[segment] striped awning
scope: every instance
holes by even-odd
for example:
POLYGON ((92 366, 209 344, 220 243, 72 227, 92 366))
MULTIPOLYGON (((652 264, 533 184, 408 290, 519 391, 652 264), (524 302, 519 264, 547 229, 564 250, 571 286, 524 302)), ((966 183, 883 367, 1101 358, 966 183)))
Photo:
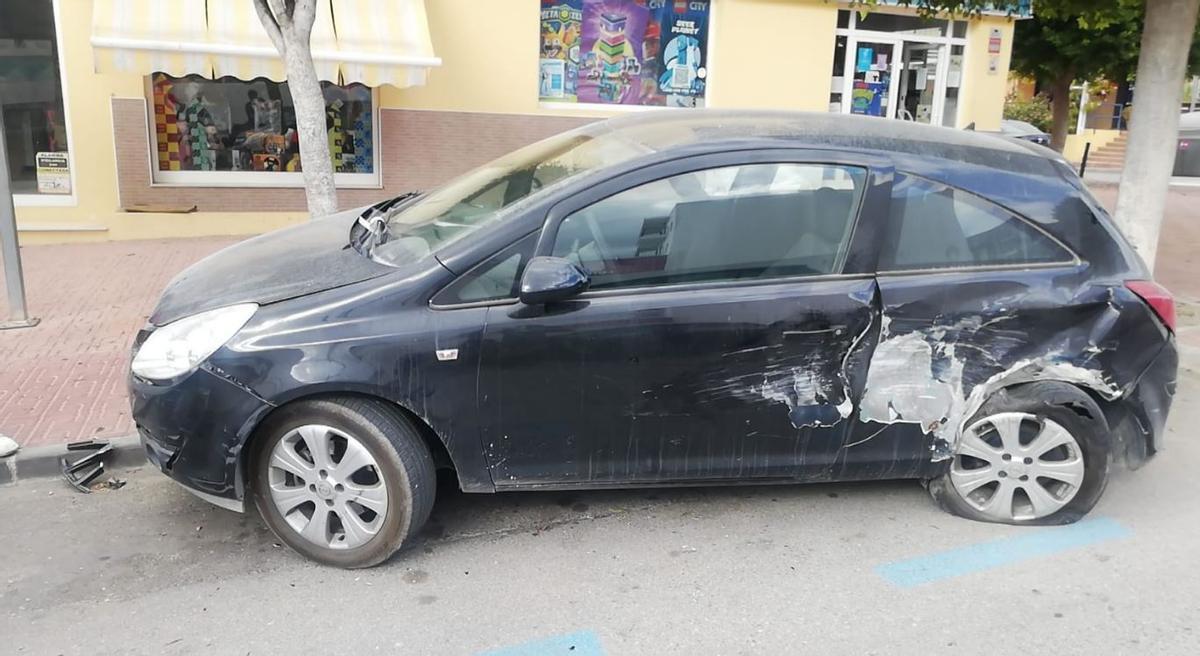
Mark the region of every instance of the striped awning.
MULTIPOLYGON (((245 80, 263 77, 282 82, 286 77, 284 64, 260 22, 251 0, 94 0, 92 42, 96 72, 149 74, 160 71, 175 76, 197 74, 209 77, 231 76, 245 80)), ((310 43, 318 78, 331 82, 403 87, 425 84, 429 69, 442 63, 433 53, 424 0, 317 0, 317 12, 310 43)))

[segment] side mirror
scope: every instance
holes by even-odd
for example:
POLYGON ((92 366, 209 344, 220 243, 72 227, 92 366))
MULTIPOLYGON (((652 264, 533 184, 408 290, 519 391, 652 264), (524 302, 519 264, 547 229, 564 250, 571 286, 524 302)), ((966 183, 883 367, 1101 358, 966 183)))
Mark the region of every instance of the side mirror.
POLYGON ((539 256, 531 259, 527 265, 521 279, 519 299, 523 303, 529 305, 537 305, 566 300, 583 292, 590 286, 590 279, 587 273, 571 261, 559 257, 539 256))

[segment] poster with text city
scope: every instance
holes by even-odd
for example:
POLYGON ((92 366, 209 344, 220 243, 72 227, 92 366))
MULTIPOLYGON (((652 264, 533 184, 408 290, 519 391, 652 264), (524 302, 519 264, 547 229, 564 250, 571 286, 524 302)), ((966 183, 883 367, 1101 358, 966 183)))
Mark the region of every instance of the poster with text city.
POLYGON ((549 102, 687 107, 704 107, 708 76, 707 55, 711 0, 542 0, 539 72, 539 99, 549 102))

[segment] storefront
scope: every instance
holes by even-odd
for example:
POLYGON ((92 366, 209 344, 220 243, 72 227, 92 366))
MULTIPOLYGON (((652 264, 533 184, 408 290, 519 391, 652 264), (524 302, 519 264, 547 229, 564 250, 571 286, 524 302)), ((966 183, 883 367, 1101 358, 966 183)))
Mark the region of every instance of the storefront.
MULTIPOLYGON (((341 205, 351 207, 416 188, 423 189, 516 147, 569 128, 619 113, 677 108, 748 108, 853 113, 960 128, 997 129, 1002 111, 1014 20, 1001 14, 936 20, 882 2, 868 13, 846 3, 801 0, 322 0, 313 38, 314 55, 325 93, 327 130, 341 205)), ((23 243, 257 233, 306 219, 294 110, 280 64, 248 1, 233 0, 0 0, 0 90, 23 243)))
POLYGON ((839 11, 830 99, 830 111, 892 118, 951 127, 958 126, 958 95, 963 83, 964 52, 967 45, 968 22, 925 18, 917 16, 877 12, 861 15, 855 11, 839 11))

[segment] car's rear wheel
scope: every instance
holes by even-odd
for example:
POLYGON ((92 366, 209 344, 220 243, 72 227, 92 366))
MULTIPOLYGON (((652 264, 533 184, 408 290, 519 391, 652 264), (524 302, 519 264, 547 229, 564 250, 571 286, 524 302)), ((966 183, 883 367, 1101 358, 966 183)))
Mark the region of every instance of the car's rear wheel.
POLYGON ((977 520, 1013 524, 1062 524, 1076 521, 1094 507, 1106 486, 1110 449, 1107 425, 1094 401, 1080 390, 1062 383, 1034 383, 1000 391, 988 401, 963 430, 948 472, 930 483, 930 490, 942 507, 955 514, 977 520))
POLYGON ((283 542, 298 552, 321 563, 348 568, 368 567, 383 562, 421 529, 432 507, 436 480, 433 462, 416 428, 401 413, 383 403, 369 399, 347 398, 303 402, 282 408, 270 416, 259 433, 252 461, 252 490, 256 504, 266 523, 283 542))

